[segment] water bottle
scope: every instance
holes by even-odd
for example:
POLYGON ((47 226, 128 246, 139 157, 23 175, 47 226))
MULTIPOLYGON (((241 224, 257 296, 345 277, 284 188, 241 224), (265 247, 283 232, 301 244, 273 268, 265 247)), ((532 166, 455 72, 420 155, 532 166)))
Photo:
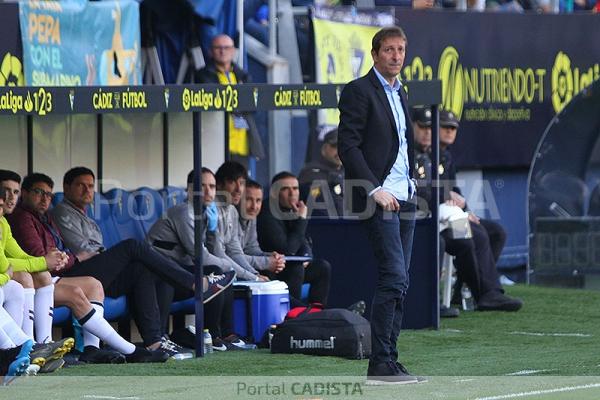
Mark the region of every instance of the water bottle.
POLYGON ((213 346, 212 337, 208 329, 204 329, 203 333, 203 337, 204 355, 208 354, 213 353, 213 346))
POLYGON ((271 325, 268 332, 268 340, 269 348, 271 348, 272 338, 273 340, 274 333, 277 327, 276 325, 271 325))
POLYGON ((470 290, 466 284, 463 284, 461 291, 462 300, 462 304, 463 310, 468 311, 473 311, 475 307, 474 306, 474 300, 472 296, 472 294, 470 290))

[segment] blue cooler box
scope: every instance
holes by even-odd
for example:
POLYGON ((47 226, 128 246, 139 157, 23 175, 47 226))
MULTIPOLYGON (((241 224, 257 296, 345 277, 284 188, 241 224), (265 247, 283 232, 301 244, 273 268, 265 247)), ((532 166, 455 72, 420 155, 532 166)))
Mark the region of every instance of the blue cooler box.
MULTIPOLYGON (((236 286, 246 286, 250 288, 252 295, 252 334, 256 342, 260 341, 265 331, 267 331, 271 325, 282 322, 290 308, 289 295, 287 284, 281 281, 257 282, 242 281, 233 283, 236 286)), ((249 336, 247 325, 247 299, 237 298, 234 301, 234 331, 242 336, 249 336)))

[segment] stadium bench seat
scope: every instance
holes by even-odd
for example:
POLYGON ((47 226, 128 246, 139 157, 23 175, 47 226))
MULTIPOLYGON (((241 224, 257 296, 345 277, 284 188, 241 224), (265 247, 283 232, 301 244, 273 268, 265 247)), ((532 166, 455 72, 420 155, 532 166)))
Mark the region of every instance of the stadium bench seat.
POLYGON ((131 196, 135 199, 137 206, 137 214, 138 220, 142 227, 146 236, 152 226, 163 214, 165 210, 165 205, 166 199, 164 199, 158 191, 148 187, 141 187, 131 193, 131 196))
POLYGON ((90 208, 88 207, 87 212, 88 216, 96 222, 100 228, 103 238, 103 242, 106 248, 109 248, 121 241, 119 232, 115 222, 107 199, 102 195, 96 192, 94 196, 94 201, 90 208))
POLYGON ((168 186, 159 190, 159 193, 164 200, 165 210, 176 205, 181 203, 185 201, 187 197, 185 190, 178 187, 168 186))
POLYGON ((142 241, 145 239, 145 232, 138 218, 138 210, 137 203, 134 196, 130 195, 130 193, 121 189, 111 189, 104 195, 109 204, 111 213, 119 239, 115 244, 124 239, 136 239, 142 241))
POLYGON ((58 306, 60 307, 55 307, 53 311, 53 325, 62 325, 71 320, 71 311, 68 307, 64 306, 58 306))

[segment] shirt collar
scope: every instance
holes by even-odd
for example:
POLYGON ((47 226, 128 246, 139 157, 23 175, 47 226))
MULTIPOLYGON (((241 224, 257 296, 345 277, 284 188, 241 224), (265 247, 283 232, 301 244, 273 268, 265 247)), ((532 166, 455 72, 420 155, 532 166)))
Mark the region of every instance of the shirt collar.
MULTIPOLYGON (((34 218, 41 220, 42 220, 43 216, 31 208, 26 205, 21 201, 19 201, 17 205, 17 209, 19 209, 34 216, 34 218)), ((47 214, 48 213, 44 214, 45 218, 47 218, 47 214)))
MULTIPOLYGON (((63 197, 63 202, 70 207, 75 210, 79 212, 80 214, 88 216, 86 214, 86 213, 65 197, 64 199, 63 197)), ((86 208, 87 210, 87 205, 86 208)))
POLYGON ((389 88, 392 90, 396 90, 396 91, 400 90, 400 81, 398 77, 397 76, 395 80, 393 86, 391 86, 387 80, 383 77, 377 69, 377 68, 373 67, 373 69, 377 77, 385 89, 389 88))
POLYGON ((240 212, 239 220, 240 224, 244 230, 249 226, 251 220, 243 218, 240 212))
POLYGON ((228 201, 228 196, 224 194, 216 194, 215 197, 215 201, 217 205, 217 207, 225 208, 229 208, 227 207, 231 204, 228 201))

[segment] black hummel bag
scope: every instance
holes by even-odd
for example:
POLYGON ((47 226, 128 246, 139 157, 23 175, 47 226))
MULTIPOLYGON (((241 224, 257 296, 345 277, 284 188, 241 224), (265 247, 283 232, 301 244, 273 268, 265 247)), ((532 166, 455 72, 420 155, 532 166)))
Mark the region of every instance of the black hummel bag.
POLYGON ((361 359, 369 357, 371 353, 371 341, 370 324, 366 319, 351 311, 344 309, 326 309, 320 312, 301 314, 296 318, 287 320, 277 326, 271 340, 271 353, 279 353, 336 356, 354 359, 361 359))

